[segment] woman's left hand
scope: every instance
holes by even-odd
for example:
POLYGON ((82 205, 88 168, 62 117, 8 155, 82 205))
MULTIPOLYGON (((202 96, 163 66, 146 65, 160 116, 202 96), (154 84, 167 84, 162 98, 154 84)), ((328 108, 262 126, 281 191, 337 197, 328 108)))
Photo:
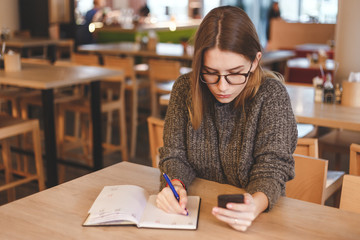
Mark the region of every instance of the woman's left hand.
POLYGON ((236 230, 241 231, 246 231, 250 227, 252 223, 260 213, 266 209, 268 204, 267 202, 267 198, 264 193, 255 193, 253 196, 248 193, 244 193, 244 203, 239 204, 235 203, 228 203, 226 206, 227 208, 214 207, 212 210, 212 214, 218 219, 228 224, 236 230))

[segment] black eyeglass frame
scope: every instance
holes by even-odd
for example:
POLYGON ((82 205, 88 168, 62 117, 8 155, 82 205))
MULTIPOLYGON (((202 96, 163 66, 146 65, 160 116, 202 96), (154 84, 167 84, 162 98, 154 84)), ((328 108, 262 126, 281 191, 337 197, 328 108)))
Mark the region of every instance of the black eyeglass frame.
POLYGON ((248 72, 246 73, 233 73, 222 75, 218 74, 206 73, 200 73, 200 79, 203 83, 212 85, 213 84, 217 84, 220 80, 223 75, 228 84, 233 85, 240 85, 245 84, 248 78, 251 73, 251 70, 253 62, 251 62, 250 68, 248 72), (240 83, 235 83, 235 84, 230 81, 227 77, 232 75, 241 75, 245 77, 245 78, 244 82, 240 83), (204 74, 212 75, 216 75, 218 77, 217 81, 213 83, 209 83, 204 80, 203 77, 204 74))

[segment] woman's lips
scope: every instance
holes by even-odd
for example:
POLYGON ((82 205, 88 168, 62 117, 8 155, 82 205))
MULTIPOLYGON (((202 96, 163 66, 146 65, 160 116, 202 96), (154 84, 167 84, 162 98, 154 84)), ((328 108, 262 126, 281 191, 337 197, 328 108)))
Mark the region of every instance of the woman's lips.
POLYGON ((231 95, 230 94, 226 95, 221 94, 217 94, 217 97, 220 98, 229 98, 231 95))

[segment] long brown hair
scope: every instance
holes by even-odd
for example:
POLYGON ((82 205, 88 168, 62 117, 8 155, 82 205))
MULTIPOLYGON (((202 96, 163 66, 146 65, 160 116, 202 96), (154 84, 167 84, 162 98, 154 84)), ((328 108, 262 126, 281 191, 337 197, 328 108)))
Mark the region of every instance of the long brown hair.
MULTIPOLYGON (((211 101, 211 94, 207 86, 199 80, 200 73, 203 63, 203 59, 205 51, 216 47, 223 51, 229 51, 240 54, 252 62, 254 61, 258 52, 261 52, 261 47, 259 39, 254 26, 247 14, 240 8, 229 6, 215 8, 208 13, 203 20, 198 29, 195 36, 194 47, 194 56, 192 66, 193 71, 191 78, 192 107, 189 107, 190 117, 194 130, 200 126, 204 113, 211 101)), ((242 92, 235 100, 235 108, 244 107, 247 100, 255 96, 263 80, 267 77, 277 78, 273 73, 263 71, 259 62, 257 68, 250 75, 246 85, 242 92)))

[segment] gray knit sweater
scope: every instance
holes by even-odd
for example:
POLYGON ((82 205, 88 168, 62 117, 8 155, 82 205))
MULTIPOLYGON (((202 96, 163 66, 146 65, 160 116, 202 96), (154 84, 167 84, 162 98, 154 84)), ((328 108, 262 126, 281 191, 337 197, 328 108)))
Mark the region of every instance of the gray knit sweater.
MULTIPOLYGON (((164 147, 160 148, 160 160, 159 167, 161 171, 166 173, 172 178, 180 179, 188 188, 195 177, 233 185, 244 189, 251 194, 257 192, 265 193, 269 201, 269 210, 276 203, 280 195, 285 195, 285 182, 294 178, 294 160, 292 156, 297 144, 297 129, 295 119, 286 89, 282 83, 273 79, 268 79, 264 81, 256 95, 245 108, 247 119, 241 110, 234 110, 233 103, 224 104, 214 101, 213 107, 206 112, 199 129, 194 130, 191 123, 187 106, 191 100, 189 75, 183 75, 178 78, 173 88, 170 101, 165 119, 164 134, 164 147)), ((161 188, 165 187, 165 182, 161 177, 161 188)))

